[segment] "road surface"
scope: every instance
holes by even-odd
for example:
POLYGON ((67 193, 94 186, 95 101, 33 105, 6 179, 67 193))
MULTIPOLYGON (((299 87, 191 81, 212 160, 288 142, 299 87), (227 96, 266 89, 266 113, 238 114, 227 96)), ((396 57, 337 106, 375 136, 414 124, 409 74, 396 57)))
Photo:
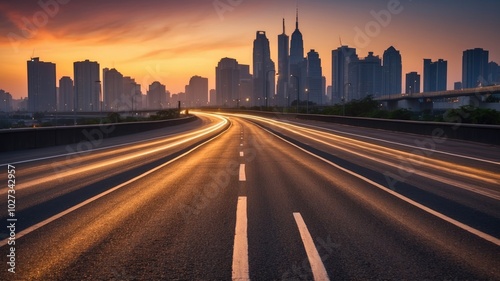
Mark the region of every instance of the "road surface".
POLYGON ((93 139, 87 144, 2 154, 0 201, 2 205, 0 243, 1 263, 0 280, 324 280, 371 279, 500 280, 500 151, 498 147, 448 139, 438 131, 431 137, 388 132, 316 122, 258 117, 246 115, 196 113, 200 120, 193 123, 139 135, 103 140, 93 139), (9 170, 15 170, 15 222, 7 211, 9 170), (12 247, 15 251, 14 274, 9 263, 12 247), (14 222, 15 230, 6 228, 14 222))

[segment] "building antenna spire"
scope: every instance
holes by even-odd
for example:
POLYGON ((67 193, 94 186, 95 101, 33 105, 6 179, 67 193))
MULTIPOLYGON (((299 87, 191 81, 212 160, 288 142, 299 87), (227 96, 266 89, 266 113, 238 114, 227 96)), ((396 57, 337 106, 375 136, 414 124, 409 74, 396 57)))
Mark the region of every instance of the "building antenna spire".
POLYGON ((283 34, 285 34, 285 20, 283 17, 283 34))
POLYGON ((296 28, 298 31, 298 5, 297 3, 296 12, 296 28))

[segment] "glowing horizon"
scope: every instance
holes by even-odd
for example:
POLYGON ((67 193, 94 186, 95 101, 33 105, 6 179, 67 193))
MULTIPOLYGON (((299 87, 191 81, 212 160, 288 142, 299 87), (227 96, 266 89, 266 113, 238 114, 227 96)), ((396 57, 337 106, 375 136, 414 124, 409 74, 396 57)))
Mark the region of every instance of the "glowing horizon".
MULTIPOLYGON (((172 94, 184 91, 184 87, 192 76, 197 75, 209 78, 209 89, 215 88, 215 67, 222 57, 235 58, 241 64, 252 65, 252 46, 256 30, 264 30, 270 42, 272 59, 277 63, 277 36, 282 33, 282 18, 286 19, 286 33, 290 36, 295 27, 295 3, 290 4, 286 0, 272 1, 238 1, 218 0, 212 1, 192 0, 179 3, 166 3, 160 0, 136 1, 108 1, 46 0, 39 3, 0 3, 0 33, 6 37, 0 43, 3 66, 0 70, 0 88, 12 94, 15 99, 27 96, 26 62, 33 56, 56 64, 57 80, 64 76, 73 77, 73 62, 87 60, 99 62, 102 76, 102 68, 115 68, 125 76, 132 76, 141 86, 144 95, 149 84, 159 80, 172 94), (30 29, 31 22, 31 32, 23 32, 24 27, 30 29)), ((311 49, 315 49, 320 55, 324 75, 327 80, 327 85, 331 85, 331 51, 338 48, 341 44, 356 48, 359 57, 365 57, 370 50, 381 58, 385 49, 392 45, 401 52, 403 63, 403 86, 405 73, 416 71, 422 75, 423 58, 436 59, 441 58, 448 61, 448 89, 462 78, 462 52, 467 49, 482 48, 489 51, 491 61, 500 62, 500 39, 496 27, 483 19, 495 17, 495 11, 500 10, 500 2, 484 0, 458 4, 454 1, 448 0, 435 3, 429 0, 416 1, 390 0, 376 3, 366 0, 332 2, 323 0, 299 1, 299 27, 304 37, 304 56, 311 49), (366 34, 367 40, 360 40, 359 30, 366 34), (391 7, 399 13, 392 12, 384 19, 391 7)))

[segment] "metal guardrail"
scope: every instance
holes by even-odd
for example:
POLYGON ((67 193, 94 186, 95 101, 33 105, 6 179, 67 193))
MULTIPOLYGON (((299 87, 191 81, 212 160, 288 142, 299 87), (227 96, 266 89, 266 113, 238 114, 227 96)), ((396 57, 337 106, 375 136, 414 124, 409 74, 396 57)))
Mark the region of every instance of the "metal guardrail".
POLYGON ((434 92, 427 92, 407 94, 400 94, 386 95, 374 98, 374 100, 379 101, 392 101, 408 99, 434 98, 448 98, 466 96, 483 95, 493 93, 500 93, 500 84, 495 86, 490 86, 475 88, 466 89, 458 90, 438 91, 434 92))

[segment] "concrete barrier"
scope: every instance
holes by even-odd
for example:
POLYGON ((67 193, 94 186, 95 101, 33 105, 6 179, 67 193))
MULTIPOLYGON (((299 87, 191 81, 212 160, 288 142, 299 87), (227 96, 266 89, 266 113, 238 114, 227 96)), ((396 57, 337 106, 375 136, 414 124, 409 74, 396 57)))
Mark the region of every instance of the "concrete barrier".
POLYGON ((133 122, 95 125, 87 125, 56 127, 29 128, 0 130, 0 152, 64 145, 82 142, 89 142, 93 144, 100 141, 105 138, 120 136, 152 130, 187 123, 196 120, 197 116, 189 116, 187 117, 169 120, 141 122, 133 122))

